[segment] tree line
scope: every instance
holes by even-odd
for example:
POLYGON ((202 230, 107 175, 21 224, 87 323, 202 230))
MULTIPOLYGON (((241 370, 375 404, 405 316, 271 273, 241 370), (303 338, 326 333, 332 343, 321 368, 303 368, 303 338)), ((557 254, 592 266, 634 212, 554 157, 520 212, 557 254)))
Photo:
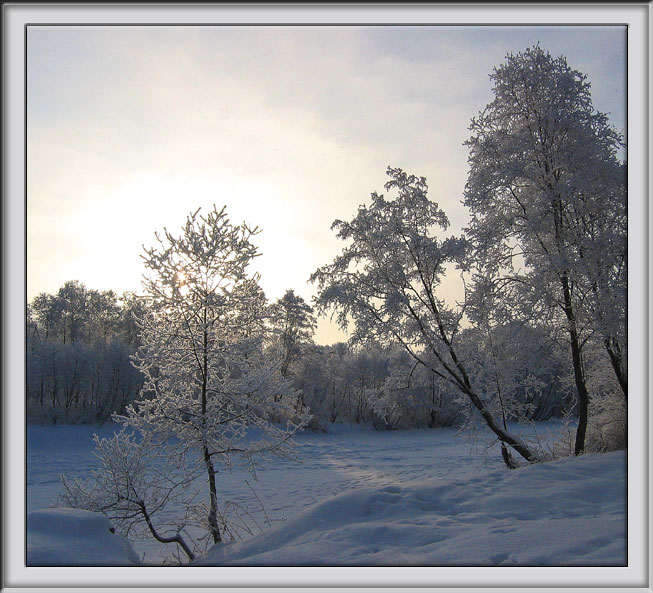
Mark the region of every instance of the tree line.
MULTIPOLYGON (((319 345, 312 340, 317 320, 313 308, 290 288, 281 298, 266 306, 263 348, 278 360, 280 374, 290 380, 296 390, 295 409, 309 408, 311 415, 310 428, 325 431, 330 423, 369 424, 379 429, 402 429, 422 427, 459 426, 466 418, 456 394, 449 384, 414 361, 399 345, 374 342, 356 348, 346 343, 319 345)), ((121 413, 140 396, 145 377, 132 363, 140 345, 138 318, 146 312, 147 300, 130 292, 118 297, 111 291, 98 292, 77 281, 68 281, 55 295, 39 294, 28 306, 27 361, 27 418, 32 423, 104 423, 115 413, 121 413)), ((462 329, 461 340, 467 346, 469 365, 486 374, 487 392, 492 392, 499 375, 503 386, 504 414, 508 420, 546 420, 575 410, 574 396, 564 378, 568 373, 561 348, 540 331, 524 324, 503 328, 503 336, 496 338, 490 351, 487 338, 474 328, 462 329), (525 412, 520 415, 514 411, 519 400, 525 412), (510 356, 507 349, 520 354, 510 356)))
POLYGON ((131 363, 131 358, 140 344, 135 317, 141 314, 145 305, 134 293, 126 292, 119 297, 112 291, 100 291, 89 289, 80 281, 68 281, 54 294, 40 293, 27 307, 26 350, 26 412, 28 421, 40 423, 103 423, 138 397, 143 384, 143 378, 131 363))

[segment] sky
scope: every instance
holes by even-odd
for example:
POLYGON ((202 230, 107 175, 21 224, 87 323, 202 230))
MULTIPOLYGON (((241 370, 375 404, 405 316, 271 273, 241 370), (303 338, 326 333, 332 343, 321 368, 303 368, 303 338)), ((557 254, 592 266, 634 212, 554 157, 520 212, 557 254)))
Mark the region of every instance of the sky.
MULTIPOLYGON (((595 107, 608 114, 617 131, 626 132, 626 26, 558 27, 485 26, 165 26, 28 26, 27 35, 27 300, 42 292, 55 293, 66 281, 76 279, 92 289, 141 292, 143 246, 154 246, 154 232, 165 227, 175 235, 191 212, 225 206, 232 222, 261 227, 255 241, 262 254, 252 265, 270 302, 292 289, 309 303, 316 289, 307 279, 318 268, 331 262, 343 247, 329 227, 335 219, 351 219, 374 190, 382 194, 388 165, 427 178, 430 196, 448 214, 455 234, 467 224, 467 214, 461 203, 467 172, 469 121, 493 99, 489 74, 505 57, 538 43, 553 55, 565 55, 570 66, 588 75, 595 107)), ((316 342, 331 343, 345 338, 327 318, 319 321, 316 342)), ((461 292, 454 276, 443 287, 454 301, 461 292)))

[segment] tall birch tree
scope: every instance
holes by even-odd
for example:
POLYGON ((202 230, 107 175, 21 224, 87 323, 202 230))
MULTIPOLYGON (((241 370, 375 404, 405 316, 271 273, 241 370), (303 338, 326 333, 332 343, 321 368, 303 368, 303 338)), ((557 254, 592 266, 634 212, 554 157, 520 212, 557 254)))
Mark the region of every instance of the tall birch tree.
POLYGON ((472 214, 467 234, 473 247, 471 258, 482 272, 484 290, 491 286, 505 302, 522 305, 522 315, 537 310, 563 329, 571 356, 578 400, 579 420, 575 445, 576 454, 583 452, 590 399, 584 362, 584 349, 589 339, 601 338, 625 396, 627 394, 625 347, 626 232, 626 200, 625 167, 618 157, 623 138, 608 124, 607 116, 594 109, 586 76, 570 68, 564 57, 555 58, 538 46, 515 55, 511 54, 491 75, 495 99, 470 123, 471 137, 467 142, 470 168, 464 202, 472 214))

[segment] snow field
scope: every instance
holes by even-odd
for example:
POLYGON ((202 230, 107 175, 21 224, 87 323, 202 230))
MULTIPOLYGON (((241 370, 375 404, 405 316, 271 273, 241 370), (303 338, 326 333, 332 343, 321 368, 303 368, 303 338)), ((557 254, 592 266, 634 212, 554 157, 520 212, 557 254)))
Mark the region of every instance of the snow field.
MULTIPOLYGON (((274 459, 257 472, 257 481, 240 468, 218 473, 220 504, 230 499, 246 507, 260 527, 238 541, 213 548, 203 562, 260 565, 568 565, 618 565, 626 562, 625 454, 621 452, 561 460, 511 471, 505 470, 496 447, 484 458, 452 429, 379 432, 363 427, 335 426, 330 434, 304 432, 298 436, 300 463, 274 459), (255 488, 256 496, 245 483, 246 479, 255 488)), ((59 474, 81 478, 95 466, 91 437, 94 431, 108 437, 115 427, 29 427, 28 432, 28 511, 51 506, 60 490, 59 474)), ((161 564, 176 548, 148 540, 133 543, 139 558, 147 564, 161 564)), ((557 423, 538 424, 538 432, 544 434, 556 428, 557 423)), ((511 427, 529 435, 531 427, 511 427)))
POLYGON ((260 565, 453 566, 613 566, 626 564, 624 451, 555 461, 510 471, 500 470, 454 479, 435 479, 388 486, 356 489, 327 499, 306 509, 287 523, 241 543, 214 546, 196 565, 260 565))

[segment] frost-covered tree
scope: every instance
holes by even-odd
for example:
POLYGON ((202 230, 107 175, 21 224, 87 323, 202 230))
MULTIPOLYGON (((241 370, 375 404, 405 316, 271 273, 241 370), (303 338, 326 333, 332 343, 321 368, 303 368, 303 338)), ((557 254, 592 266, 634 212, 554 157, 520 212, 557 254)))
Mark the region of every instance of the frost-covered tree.
POLYGON ((439 285, 447 266, 460 261, 465 249, 465 241, 459 237, 439 238, 434 235, 437 229, 444 233, 449 223, 445 213, 427 197, 428 188, 425 179, 406 174, 401 169, 388 168, 389 180, 385 186, 386 190, 398 189, 398 196, 392 201, 374 192, 370 206, 361 206, 351 222, 337 220, 332 225, 340 239, 349 243, 332 263, 317 270, 310 279, 318 284, 319 293, 316 302, 320 313, 335 308, 340 326, 347 327, 351 318, 355 323, 351 339, 353 343, 375 340, 380 343, 399 342, 415 360, 458 389, 465 395, 500 441, 513 448, 529 462, 539 461, 539 456, 523 440, 507 431, 493 415, 474 386, 464 362, 458 354, 456 345, 463 310, 449 308, 440 295, 439 285))
POLYGON ((420 370, 424 369, 403 350, 393 348, 388 351, 389 356, 387 374, 380 385, 376 387, 369 387, 366 391, 368 403, 373 412, 376 425, 388 429, 406 428, 420 425, 420 417, 424 417, 433 410, 430 399, 426 397, 424 386, 419 380, 420 370))
POLYGON ((35 297, 29 308, 33 322, 36 323, 40 339, 47 340, 59 339, 66 345, 82 340, 88 344, 99 341, 107 342, 117 334, 121 312, 115 293, 111 290, 103 291, 89 289, 79 280, 68 281, 53 295, 42 293, 35 297))
POLYGON ((494 393, 499 407, 504 408, 504 396, 522 398, 527 392, 533 409, 526 416, 532 419, 547 419, 553 415, 559 416, 570 407, 568 389, 563 384, 571 367, 566 352, 550 326, 551 321, 548 309, 525 297, 522 285, 512 277, 502 277, 506 285, 495 279, 476 273, 473 277, 473 290, 468 291, 466 315, 473 326, 465 330, 465 347, 474 363, 488 386, 484 393, 494 393), (538 383, 542 389, 535 388, 538 383))
POLYGON ((104 291, 100 291, 91 289, 87 291, 84 315, 85 319, 85 340, 88 342, 99 340, 106 343, 112 336, 117 333, 121 311, 116 294, 112 290, 104 291))
POLYGON ((64 344, 76 341, 83 336, 83 330, 86 320, 86 311, 88 296, 86 288, 80 281, 67 281, 58 291, 57 298, 60 305, 61 315, 60 324, 61 338, 64 344))
POLYGON ((292 434, 307 418, 291 421, 296 396, 292 387, 280 374, 278 361, 266 356, 262 347, 265 307, 264 296, 258 284, 258 276, 249 274, 248 266, 258 252, 251 240, 257 229, 231 224, 224 209, 215 208, 204 217, 198 211, 189 215, 179 237, 165 230, 163 235, 156 234, 157 244, 145 250, 143 257, 147 271, 142 284, 149 301, 146 313, 140 321, 142 345, 133 360, 145 378, 142 400, 117 419, 141 433, 153 447, 176 439, 175 453, 204 468, 208 490, 207 530, 215 544, 222 539, 219 524, 217 466, 230 467, 235 459, 241 459, 253 468, 258 460, 268 455, 293 456, 292 434), (288 419, 284 426, 270 424, 269 417, 288 419))
POLYGON ((130 291, 125 291, 120 298, 120 311, 119 318, 117 323, 119 336, 122 340, 135 349, 140 345, 140 340, 139 335, 140 331, 137 321, 145 316, 146 308, 146 299, 130 291))
POLYGON ((41 340, 48 340, 56 337, 61 314, 61 309, 60 304, 56 297, 50 294, 44 293, 40 293, 33 300, 29 307, 28 312, 30 315, 30 320, 36 325, 34 333, 41 340))
POLYGON ((625 358, 626 209, 625 171, 616 154, 623 143, 605 116, 594 109, 586 76, 570 68, 563 57, 555 58, 537 46, 516 55, 508 55, 505 63, 492 72, 495 99, 471 122, 472 137, 468 140, 470 172, 465 191, 465 203, 472 215, 468 235, 474 248, 471 254, 487 287, 489 283, 505 302, 521 306, 522 314, 536 311, 565 332, 571 356, 578 399, 579 421, 575 450, 577 454, 583 451, 588 414, 589 395, 584 368, 583 347, 596 334, 601 336, 625 395, 626 391, 625 358))
POLYGON ((269 307, 269 312, 273 343, 280 350, 282 359, 281 374, 285 377, 292 361, 298 356, 301 344, 310 344, 316 327, 316 320, 312 309, 301 296, 295 294, 293 290, 289 288, 284 295, 269 307))

